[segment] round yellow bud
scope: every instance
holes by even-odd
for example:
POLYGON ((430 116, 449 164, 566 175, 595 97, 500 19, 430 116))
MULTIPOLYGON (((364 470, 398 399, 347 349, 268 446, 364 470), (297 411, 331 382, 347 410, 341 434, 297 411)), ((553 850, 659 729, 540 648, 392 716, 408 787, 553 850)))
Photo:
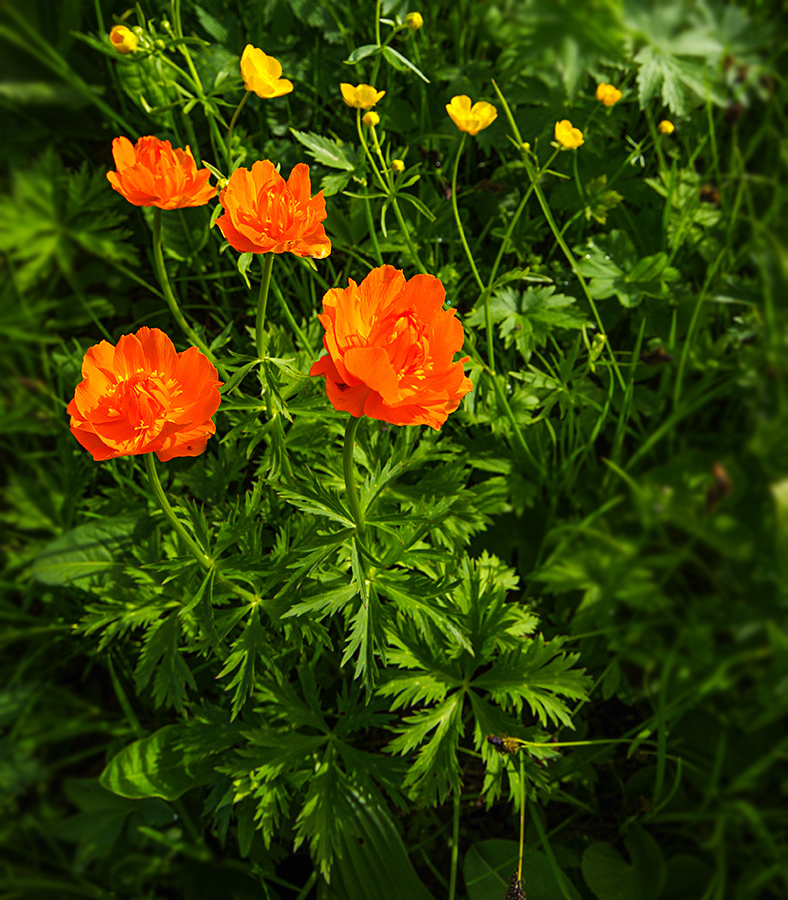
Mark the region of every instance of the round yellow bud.
POLYGON ((136 51, 139 43, 139 39, 135 33, 125 25, 117 25, 110 30, 109 39, 115 50, 121 54, 127 54, 136 51))
POLYGON ((374 111, 368 111, 362 118, 363 124, 369 127, 373 127, 379 124, 380 120, 380 116, 374 111))
POLYGON ((404 171, 405 167, 403 160, 399 159, 393 159, 391 165, 392 170, 396 175, 400 174, 404 171))
POLYGON ((662 120, 658 125, 658 129, 661 134, 670 135, 675 131, 675 127, 673 123, 668 120, 662 120))
POLYGON ((423 16, 418 12, 411 12, 406 15, 404 22, 411 31, 419 30, 423 25, 423 16))

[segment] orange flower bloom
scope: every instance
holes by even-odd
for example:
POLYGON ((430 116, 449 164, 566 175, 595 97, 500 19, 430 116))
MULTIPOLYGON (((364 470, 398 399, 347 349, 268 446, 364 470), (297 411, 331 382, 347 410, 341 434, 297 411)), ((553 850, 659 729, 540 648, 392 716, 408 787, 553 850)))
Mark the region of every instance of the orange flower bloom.
POLYGON ((113 139, 112 151, 117 171, 109 171, 106 176, 113 188, 132 204, 138 206, 154 206, 163 209, 172 209, 205 205, 215 196, 216 188, 207 183, 211 173, 206 169, 198 171, 190 147, 173 149, 169 141, 163 141, 153 136, 140 137, 135 146, 125 136, 113 139))
POLYGON ((455 311, 442 308, 445 292, 440 280, 430 275, 417 275, 406 281, 402 272, 387 264, 372 270, 359 286, 351 279, 347 289, 329 289, 323 300, 323 314, 318 317, 325 329, 324 346, 328 353, 311 366, 310 375, 325 375, 327 395, 333 406, 356 417, 364 415, 399 425, 425 424, 437 430, 458 406, 463 396, 472 389, 472 382, 464 375, 463 365, 470 357, 454 362, 453 357, 462 348, 464 333, 455 311))
POLYGON ((81 381, 67 410, 71 417, 70 427, 75 438, 98 461, 124 456, 155 452, 161 462, 184 456, 198 456, 204 452, 208 438, 216 431, 211 418, 220 404, 219 382, 216 369, 195 346, 177 354, 170 337, 157 328, 142 327, 136 333, 122 336, 115 347, 105 340, 87 350, 83 360, 81 381))
POLYGON ((222 233, 232 247, 243 253, 290 252, 301 257, 325 258, 331 253, 331 243, 322 224, 326 216, 325 201, 322 190, 312 198, 308 164, 299 163, 293 168, 287 183, 269 160, 255 162, 251 169, 239 168, 232 173, 225 188, 218 195, 225 213, 215 221, 222 233))

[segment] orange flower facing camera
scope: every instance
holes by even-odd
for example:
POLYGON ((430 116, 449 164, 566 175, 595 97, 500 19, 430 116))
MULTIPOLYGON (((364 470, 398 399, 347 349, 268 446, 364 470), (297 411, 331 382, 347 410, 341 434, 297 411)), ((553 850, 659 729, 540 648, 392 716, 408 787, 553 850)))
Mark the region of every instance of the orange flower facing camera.
POLYGON ((71 417, 70 427, 75 438, 98 461, 119 457, 155 452, 160 461, 186 456, 198 456, 204 452, 208 438, 216 432, 212 418, 221 401, 216 368, 195 346, 178 353, 169 337, 158 328, 141 327, 135 334, 123 335, 115 346, 104 340, 87 350, 82 365, 82 378, 66 411, 71 417))
POLYGON ((326 216, 325 201, 322 190, 312 198, 309 166, 300 162, 294 167, 286 182, 269 160, 255 162, 251 169, 239 168, 234 171, 218 197, 225 213, 216 220, 216 224, 232 247, 242 253, 290 252, 300 257, 325 258, 331 253, 331 243, 322 224, 326 216))
POLYGON ((464 373, 463 365, 469 358, 453 361, 463 344, 464 332, 454 309, 443 309, 445 292, 441 282, 432 275, 417 275, 406 281, 402 272, 388 264, 372 270, 359 285, 350 279, 347 289, 329 289, 323 300, 323 312, 319 319, 325 329, 324 345, 328 353, 313 364, 309 375, 325 375, 328 398, 334 407, 355 417, 366 416, 399 425, 427 425, 438 430, 473 386, 464 373))

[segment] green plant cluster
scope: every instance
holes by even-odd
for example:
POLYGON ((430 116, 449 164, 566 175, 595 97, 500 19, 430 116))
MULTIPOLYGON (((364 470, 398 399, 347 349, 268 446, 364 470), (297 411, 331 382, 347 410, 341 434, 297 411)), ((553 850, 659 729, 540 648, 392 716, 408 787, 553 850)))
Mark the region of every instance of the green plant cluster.
POLYGON ((242 898, 339 900, 516 898, 518 862, 528 900, 777 900, 788 892, 788 815, 785 805, 788 695, 788 351, 786 191, 786 43, 776 3, 510 0, 428 4, 421 29, 407 28, 408 3, 335 0, 144 0, 129 8, 64 0, 55 18, 45 0, 0 5, 0 107, 8 126, 0 151, 0 444, 2 451, 0 646, 0 898, 242 898), (267 158, 288 171, 305 159, 327 198, 332 255, 315 263, 282 253, 274 265, 263 355, 254 350, 259 260, 227 247, 207 207, 163 212, 165 269, 190 326, 227 370, 215 436, 203 455, 157 466, 177 518, 210 565, 195 557, 161 511, 137 456, 95 463, 70 434, 66 412, 86 348, 149 324, 188 347, 166 303, 151 250, 152 214, 131 206, 108 186, 111 141, 116 135, 165 137, 222 173, 267 158), (321 298, 382 263, 438 275, 465 328, 472 391, 440 431, 361 419, 352 453, 364 530, 346 497, 345 421, 308 370, 322 352, 321 298), (296 90, 274 101, 252 97, 227 129, 245 93, 237 61, 247 42, 278 58, 296 90), (460 134, 444 108, 459 93, 496 104, 498 119, 475 137, 460 134), (364 130, 340 96, 339 82, 369 83, 384 91, 378 128, 364 130), (120 56, 106 36, 117 22, 141 29, 140 49, 120 56), (583 131, 583 146, 565 151, 553 142, 555 123, 566 118, 583 131), (594 98, 597 83, 615 83, 624 97, 609 109, 594 98))

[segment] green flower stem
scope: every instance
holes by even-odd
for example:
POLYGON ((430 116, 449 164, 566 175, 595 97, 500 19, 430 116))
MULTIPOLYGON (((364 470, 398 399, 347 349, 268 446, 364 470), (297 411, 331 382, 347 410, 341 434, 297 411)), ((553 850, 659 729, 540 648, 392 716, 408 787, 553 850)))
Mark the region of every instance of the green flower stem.
POLYGON ((167 498, 160 481, 152 453, 146 453, 144 457, 145 468, 151 487, 159 505, 166 518, 183 541, 188 547, 198 562, 204 569, 209 570, 214 567, 214 561, 208 556, 204 552, 190 535, 177 517, 167 498))
POLYGON ((468 243, 466 237, 460 216, 457 201, 457 182, 459 163, 464 147, 467 136, 467 133, 463 132, 454 163, 451 186, 452 190, 452 206, 461 241, 465 250, 467 256, 472 270, 481 291, 483 291, 485 287, 480 275, 468 243))
POLYGON ((455 794, 454 798, 453 807, 452 841, 451 844, 451 862, 450 879, 448 895, 448 900, 455 900, 457 881, 457 876, 459 857, 459 837, 460 815, 460 794, 455 794))
POLYGON ((265 319, 267 303, 270 285, 274 253, 267 253, 264 258, 262 278, 259 291, 255 328, 255 337, 258 356, 261 360, 265 360, 266 346, 267 342, 264 330, 265 319))
POLYGON ((520 806, 519 823, 520 827, 519 844, 518 867, 517 879, 519 884, 522 885, 522 869, 524 845, 525 823, 525 782, 524 759, 524 754, 519 753, 520 771, 520 806))
POLYGON ((359 538, 363 541, 365 537, 366 525, 356 489, 354 479, 353 451, 356 433, 362 418, 351 416, 348 421, 345 434, 343 456, 343 468, 348 508, 357 528, 359 538))
POLYGON ((298 338, 303 348, 307 349, 311 357, 315 355, 315 351, 306 335, 297 322, 292 311, 289 306, 283 293, 276 280, 272 279, 271 285, 290 325, 294 333, 298 338))
MULTIPOLYGON (((554 219, 538 180, 540 175, 547 167, 543 167, 534 172, 529 159, 522 147, 523 142, 509 105, 496 82, 492 80, 493 86, 502 104, 510 126, 526 163, 526 170, 530 181, 546 220, 558 244, 564 253, 571 268, 580 285, 593 314, 601 334, 605 332, 599 313, 584 277, 580 272, 574 257, 554 219)), ((622 375, 612 347, 606 342, 607 347, 610 354, 611 364, 621 388, 626 392, 626 384, 622 375)))
POLYGON ((234 128, 240 113, 250 96, 250 92, 247 90, 234 112, 229 125, 226 142, 226 149, 227 173, 229 177, 233 170, 231 152, 231 142, 234 128))
POLYGON ((360 109, 357 109, 356 119, 357 123, 357 129, 360 141, 366 156, 372 168, 374 174, 384 193, 389 193, 389 187, 378 168, 375 159, 370 150, 364 134, 361 120, 362 116, 360 109))
POLYGON ((168 500, 161 484, 152 452, 143 456, 147 476, 155 497, 165 517, 189 549, 201 567, 207 571, 213 570, 216 580, 253 605, 266 609, 268 605, 262 598, 218 574, 215 561, 205 553, 191 536, 177 517, 168 500))
POLYGON ((162 210, 157 207, 153 207, 153 250, 154 268, 165 300, 174 318, 193 345, 199 348, 217 369, 222 379, 226 381, 228 377, 225 371, 205 342, 188 323, 181 311, 170 284, 163 258, 162 233, 162 210))
POLYGON ((387 166, 377 135, 375 125, 370 128, 376 152, 381 162, 382 170, 386 177, 385 189, 389 196, 390 201, 399 225, 412 257, 420 270, 424 274, 429 274, 427 269, 421 260, 401 212, 397 199, 393 176, 390 167, 387 166))
POLYGON ((365 196, 364 201, 364 206, 367 224, 375 253, 377 264, 379 266, 383 264, 383 260, 382 255, 378 241, 371 210, 371 205, 368 197, 365 196))

